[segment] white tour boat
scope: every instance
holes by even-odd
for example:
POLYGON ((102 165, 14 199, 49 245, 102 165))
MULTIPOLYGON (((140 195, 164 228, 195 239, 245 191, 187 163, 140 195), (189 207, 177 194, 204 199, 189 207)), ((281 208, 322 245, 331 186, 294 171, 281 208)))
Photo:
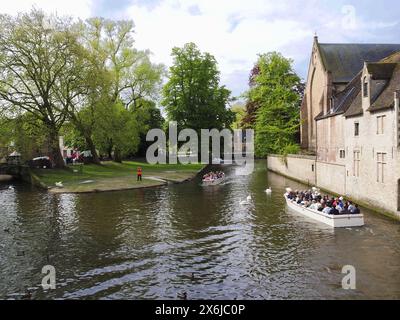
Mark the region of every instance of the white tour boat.
POLYGON ((323 213, 319 211, 310 209, 298 204, 287 197, 287 193, 284 196, 286 200, 287 206, 291 209, 302 215, 328 225, 334 228, 357 227, 364 226, 364 218, 363 214, 338 215, 330 215, 323 213))

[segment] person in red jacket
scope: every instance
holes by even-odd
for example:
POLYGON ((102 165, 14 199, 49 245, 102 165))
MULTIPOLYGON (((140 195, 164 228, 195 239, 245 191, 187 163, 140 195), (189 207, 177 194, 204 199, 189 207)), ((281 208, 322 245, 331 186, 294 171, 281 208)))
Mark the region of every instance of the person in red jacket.
POLYGON ((143 168, 139 167, 137 169, 137 181, 142 181, 142 169, 143 168))

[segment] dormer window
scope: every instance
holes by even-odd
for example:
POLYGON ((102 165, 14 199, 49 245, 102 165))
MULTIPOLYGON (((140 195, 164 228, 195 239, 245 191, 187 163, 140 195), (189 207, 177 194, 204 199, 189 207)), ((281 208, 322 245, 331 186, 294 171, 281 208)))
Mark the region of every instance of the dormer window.
POLYGON ((366 98, 369 96, 369 92, 368 94, 369 88, 369 84, 366 77, 364 77, 363 84, 363 97, 366 98))

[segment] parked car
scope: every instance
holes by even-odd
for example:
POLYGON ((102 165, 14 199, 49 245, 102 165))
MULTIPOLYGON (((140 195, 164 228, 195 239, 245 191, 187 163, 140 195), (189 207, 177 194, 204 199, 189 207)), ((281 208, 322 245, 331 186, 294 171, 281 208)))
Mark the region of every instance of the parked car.
POLYGON ((54 166, 53 165, 49 157, 47 156, 43 156, 41 157, 37 157, 27 162, 28 166, 32 168, 37 168, 50 169, 54 166))

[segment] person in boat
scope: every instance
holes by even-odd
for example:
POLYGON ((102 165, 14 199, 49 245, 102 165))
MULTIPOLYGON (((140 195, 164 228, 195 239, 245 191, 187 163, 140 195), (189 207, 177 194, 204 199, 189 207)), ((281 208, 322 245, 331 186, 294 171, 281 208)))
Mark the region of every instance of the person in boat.
POLYGON ((357 204, 356 205, 355 203, 354 208, 351 212, 353 214, 360 214, 360 210, 357 204))
POLYGON ((331 205, 332 206, 330 202, 328 202, 326 206, 322 211, 322 212, 326 214, 330 214, 330 213, 332 209, 331 205))
POLYGON ((312 202, 310 206, 308 207, 312 210, 318 210, 318 205, 316 200, 312 200, 312 202))
POLYGON ((331 215, 340 215, 340 213, 338 209, 335 207, 333 205, 329 213, 331 215))
POLYGON ((315 210, 329 214, 336 215, 357 214, 361 214, 359 207, 350 202, 345 202, 344 197, 330 197, 327 195, 322 195, 317 192, 313 190, 308 190, 300 191, 296 190, 295 192, 291 191, 287 194, 287 198, 297 204, 315 210))
POLYGON ((343 209, 340 213, 343 215, 347 215, 351 213, 348 209, 349 207, 349 205, 347 201, 344 205, 343 209))
POLYGON ((226 175, 222 172, 210 172, 208 173, 203 176, 203 180, 206 181, 210 181, 218 179, 223 177, 226 175))

